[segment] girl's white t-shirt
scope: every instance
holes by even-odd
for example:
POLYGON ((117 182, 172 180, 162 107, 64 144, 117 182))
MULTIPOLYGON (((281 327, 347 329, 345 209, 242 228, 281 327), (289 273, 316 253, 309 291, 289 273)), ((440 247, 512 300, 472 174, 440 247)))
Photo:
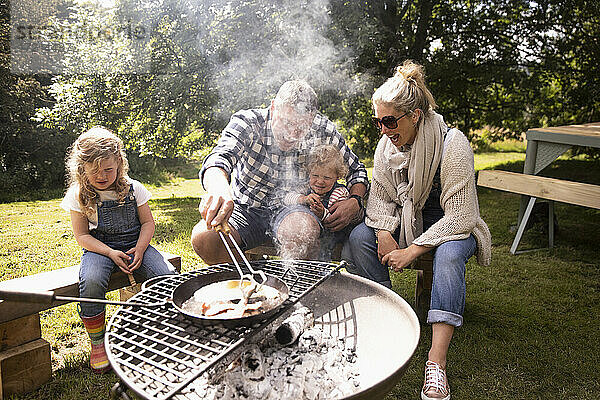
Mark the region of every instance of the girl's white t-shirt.
MULTIPOLYGON (((68 190, 60 205, 65 210, 68 212, 72 211, 82 212, 78 199, 79 185, 76 184, 71 187, 68 190)), ((126 177, 127 182, 133 185, 133 192, 135 196, 138 208, 148 202, 152 195, 141 183, 133 179, 126 177)), ((99 196, 99 200, 102 201, 117 200, 117 196, 115 190, 108 190, 102 191, 96 190, 99 196)), ((88 217, 89 226, 89 230, 95 229, 98 223, 97 212, 97 208, 95 204, 93 214, 88 217)))

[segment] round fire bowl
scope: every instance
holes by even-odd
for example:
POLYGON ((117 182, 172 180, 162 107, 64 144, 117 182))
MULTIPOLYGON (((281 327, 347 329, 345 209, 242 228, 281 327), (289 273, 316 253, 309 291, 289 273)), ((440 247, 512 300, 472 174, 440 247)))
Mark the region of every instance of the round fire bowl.
POLYGON ((420 338, 420 326, 417 316, 410 305, 395 292, 379 284, 358 276, 342 272, 330 278, 301 300, 302 304, 312 309, 315 317, 315 324, 320 324, 324 331, 334 337, 342 338, 355 346, 362 390, 346 399, 372 399, 383 398, 399 381, 415 352, 420 338))

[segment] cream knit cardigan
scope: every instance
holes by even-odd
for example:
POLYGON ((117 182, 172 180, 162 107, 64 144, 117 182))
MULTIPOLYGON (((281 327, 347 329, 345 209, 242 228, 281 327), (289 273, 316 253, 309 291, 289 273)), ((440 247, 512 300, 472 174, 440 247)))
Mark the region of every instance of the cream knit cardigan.
MULTIPOLYGON (((482 265, 489 265, 491 261, 491 234, 486 224, 480 216, 475 182, 474 161, 473 152, 467 139, 459 130, 454 130, 453 135, 445 146, 441 163, 441 184, 442 188, 440 203, 445 215, 425 232, 415 232, 414 244, 429 247, 436 247, 447 241, 465 239, 472 233, 477 240, 477 262, 482 265)), ((395 232, 401 221, 402 208, 398 200, 397 188, 392 185, 392 172, 385 161, 397 150, 388 137, 384 135, 377 146, 374 159, 374 176, 378 175, 387 178, 382 180, 373 179, 367 202, 365 224, 371 228, 395 232)))

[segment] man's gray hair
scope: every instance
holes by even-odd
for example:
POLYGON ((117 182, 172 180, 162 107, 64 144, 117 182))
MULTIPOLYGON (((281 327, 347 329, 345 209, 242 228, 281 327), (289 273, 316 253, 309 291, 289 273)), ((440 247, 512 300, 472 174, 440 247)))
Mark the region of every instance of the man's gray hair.
POLYGON ((280 88, 274 100, 274 105, 278 108, 284 105, 290 106, 299 114, 313 114, 317 112, 318 102, 316 93, 312 87, 304 80, 292 80, 284 83, 280 88))

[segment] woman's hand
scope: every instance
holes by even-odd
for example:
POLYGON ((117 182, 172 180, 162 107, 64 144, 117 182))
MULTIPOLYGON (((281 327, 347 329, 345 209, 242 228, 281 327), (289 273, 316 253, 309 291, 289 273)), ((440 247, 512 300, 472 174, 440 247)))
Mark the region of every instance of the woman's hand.
POLYGON ((377 249, 379 261, 383 263, 382 258, 389 253, 394 250, 399 249, 399 245, 394 239, 392 235, 389 231, 380 230, 377 235, 377 239, 378 247, 377 249))
POLYGON ((404 249, 397 249, 392 251, 386 255, 381 260, 382 264, 387 265, 393 270, 397 272, 401 272, 405 267, 409 265, 419 256, 429 251, 431 249, 427 247, 411 244, 410 246, 404 249))
POLYGON ((111 249, 108 254, 108 256, 123 272, 127 274, 131 274, 131 270, 129 264, 131 257, 125 253, 119 250, 111 249))

